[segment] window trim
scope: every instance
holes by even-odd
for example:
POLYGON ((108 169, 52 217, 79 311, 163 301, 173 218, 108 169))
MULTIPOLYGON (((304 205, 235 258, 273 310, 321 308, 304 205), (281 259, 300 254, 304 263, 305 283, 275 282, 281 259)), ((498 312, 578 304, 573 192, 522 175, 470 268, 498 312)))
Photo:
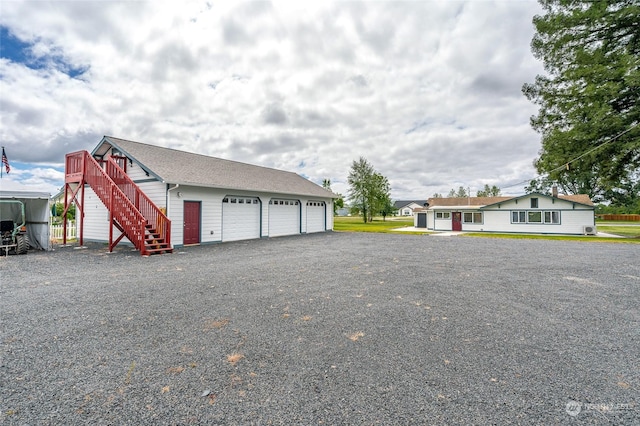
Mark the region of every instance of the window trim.
POLYGON ((471 211, 469 212, 463 212, 462 215, 462 223, 465 224, 475 225, 484 223, 484 212, 480 211, 471 211), (466 215, 471 215, 471 221, 467 221, 466 219, 466 215), (476 215, 480 215, 480 221, 476 221, 476 215))
POLYGON ((510 224, 521 224, 544 225, 561 225, 561 210, 510 210, 510 224), (534 221, 530 220, 531 214, 540 214, 540 221, 534 221), (548 215, 551 221, 546 221, 548 215), (518 220, 514 220, 516 214, 518 220), (554 215, 556 220, 554 222, 554 215))

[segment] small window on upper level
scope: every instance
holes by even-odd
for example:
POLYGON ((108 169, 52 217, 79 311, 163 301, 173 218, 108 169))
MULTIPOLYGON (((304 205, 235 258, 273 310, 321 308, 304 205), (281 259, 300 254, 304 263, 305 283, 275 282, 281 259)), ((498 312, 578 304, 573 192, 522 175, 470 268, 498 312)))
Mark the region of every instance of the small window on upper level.
POLYGON ((531 203, 531 208, 538 208, 538 198, 532 198, 530 199, 531 203))

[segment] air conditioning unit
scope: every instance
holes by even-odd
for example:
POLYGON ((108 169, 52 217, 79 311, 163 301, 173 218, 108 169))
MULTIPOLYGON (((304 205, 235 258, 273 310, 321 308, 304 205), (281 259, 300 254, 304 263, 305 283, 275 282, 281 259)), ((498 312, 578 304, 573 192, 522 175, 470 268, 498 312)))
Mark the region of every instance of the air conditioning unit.
POLYGON ((597 231, 596 226, 588 225, 587 225, 583 227, 583 231, 584 235, 596 235, 597 233, 597 231))

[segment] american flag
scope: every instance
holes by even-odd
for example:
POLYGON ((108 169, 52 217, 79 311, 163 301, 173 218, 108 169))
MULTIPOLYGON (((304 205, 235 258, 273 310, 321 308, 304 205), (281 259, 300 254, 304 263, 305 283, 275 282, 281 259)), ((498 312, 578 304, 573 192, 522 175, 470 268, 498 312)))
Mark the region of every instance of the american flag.
POLYGON ((4 147, 2 147, 2 163, 4 166, 7 174, 9 174, 11 169, 9 163, 8 159, 6 155, 4 147))

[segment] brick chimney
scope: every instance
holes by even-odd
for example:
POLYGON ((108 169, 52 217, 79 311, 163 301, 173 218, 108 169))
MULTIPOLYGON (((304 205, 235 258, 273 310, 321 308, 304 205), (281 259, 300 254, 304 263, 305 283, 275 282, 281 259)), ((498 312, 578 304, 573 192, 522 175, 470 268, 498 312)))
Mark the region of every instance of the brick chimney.
POLYGON ((552 188, 552 196, 556 198, 558 197, 558 189, 556 185, 553 185, 552 188))

